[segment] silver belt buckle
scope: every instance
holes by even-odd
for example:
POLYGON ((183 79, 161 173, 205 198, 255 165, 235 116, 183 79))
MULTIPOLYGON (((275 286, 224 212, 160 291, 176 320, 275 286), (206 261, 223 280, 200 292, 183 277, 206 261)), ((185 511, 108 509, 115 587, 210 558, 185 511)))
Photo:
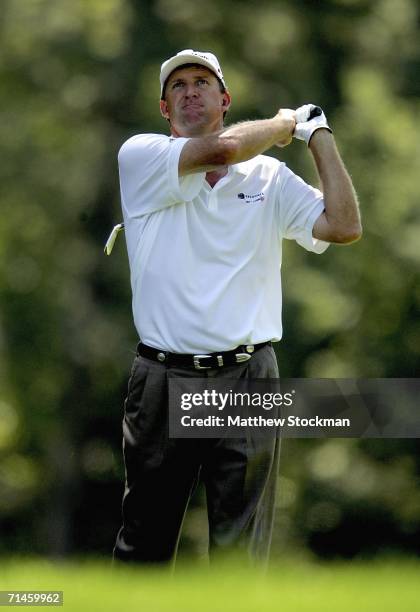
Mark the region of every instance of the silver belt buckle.
POLYGON ((201 366, 200 363, 200 359, 210 359, 213 357, 210 355, 194 355, 193 357, 193 361, 195 369, 199 370, 208 369, 212 369, 212 366, 201 366))
POLYGON ((251 355, 246 353, 236 353, 235 356, 236 362, 239 363, 245 362, 251 359, 251 355))

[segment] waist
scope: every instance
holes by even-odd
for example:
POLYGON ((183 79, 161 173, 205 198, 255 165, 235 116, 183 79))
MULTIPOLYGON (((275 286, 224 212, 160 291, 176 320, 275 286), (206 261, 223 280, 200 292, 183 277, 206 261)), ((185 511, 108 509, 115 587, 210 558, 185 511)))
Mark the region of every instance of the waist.
POLYGON ((250 360, 255 352, 268 345, 272 345, 271 340, 257 344, 241 345, 229 351, 217 352, 206 354, 190 354, 172 353, 151 347, 140 342, 137 347, 137 355, 159 362, 169 367, 174 366, 190 368, 201 370, 216 368, 222 368, 226 366, 239 365, 250 360))

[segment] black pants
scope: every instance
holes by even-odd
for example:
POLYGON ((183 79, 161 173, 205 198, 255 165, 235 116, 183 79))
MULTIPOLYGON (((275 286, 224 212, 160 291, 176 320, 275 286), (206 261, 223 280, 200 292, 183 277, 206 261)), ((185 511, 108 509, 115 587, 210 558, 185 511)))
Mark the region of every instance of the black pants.
POLYGON ((209 529, 210 554, 226 551, 246 550, 253 559, 264 561, 268 558, 271 539, 280 448, 280 439, 267 439, 251 442, 245 439, 168 439, 168 380, 172 377, 278 378, 277 362, 273 348, 268 345, 253 354, 252 358, 243 364, 224 368, 199 371, 190 369, 166 366, 139 356, 134 361, 124 408, 123 431, 123 446, 126 475, 125 490, 123 498, 123 523, 116 540, 114 558, 122 561, 155 562, 169 561, 175 556, 184 515, 191 495, 199 479, 203 481, 206 489, 209 529))

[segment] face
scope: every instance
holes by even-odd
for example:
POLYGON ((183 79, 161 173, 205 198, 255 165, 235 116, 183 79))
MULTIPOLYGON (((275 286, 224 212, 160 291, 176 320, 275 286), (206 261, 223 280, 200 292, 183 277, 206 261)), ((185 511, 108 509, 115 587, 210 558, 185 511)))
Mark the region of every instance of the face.
POLYGON ((212 72, 204 67, 181 68, 171 72, 166 85, 165 99, 160 102, 161 115, 170 121, 172 135, 180 136, 196 136, 208 134, 223 129, 223 114, 230 107, 230 97, 227 92, 221 93, 218 80, 212 72))

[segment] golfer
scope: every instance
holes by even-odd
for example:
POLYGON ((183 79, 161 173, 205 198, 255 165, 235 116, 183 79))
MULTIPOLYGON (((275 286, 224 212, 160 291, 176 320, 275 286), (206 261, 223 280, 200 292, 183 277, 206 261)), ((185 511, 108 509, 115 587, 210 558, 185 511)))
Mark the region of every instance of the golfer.
POLYGON ((282 300, 280 271, 283 239, 294 240, 307 250, 322 254, 330 243, 351 243, 362 235, 356 196, 322 110, 309 104, 296 110, 280 109, 272 118, 244 122, 224 128, 224 117, 232 102, 219 62, 213 53, 185 49, 162 64, 160 75, 161 94, 160 111, 171 134, 137 134, 124 143, 118 155, 122 206, 131 276, 134 320, 140 339, 132 369, 124 408, 123 442, 126 477, 123 505, 123 522, 116 539, 114 558, 122 561, 165 562, 174 559, 186 506, 199 479, 206 485, 210 557, 224 551, 243 550, 253 558, 266 560, 270 547, 279 456, 279 440, 268 440, 258 449, 242 439, 168 439, 168 382, 175 377, 278 378, 277 364, 272 344, 282 338, 281 308, 282 300), (282 147, 291 144, 293 137, 306 141, 318 171, 322 192, 306 183, 277 159, 262 154, 275 145, 282 147))

